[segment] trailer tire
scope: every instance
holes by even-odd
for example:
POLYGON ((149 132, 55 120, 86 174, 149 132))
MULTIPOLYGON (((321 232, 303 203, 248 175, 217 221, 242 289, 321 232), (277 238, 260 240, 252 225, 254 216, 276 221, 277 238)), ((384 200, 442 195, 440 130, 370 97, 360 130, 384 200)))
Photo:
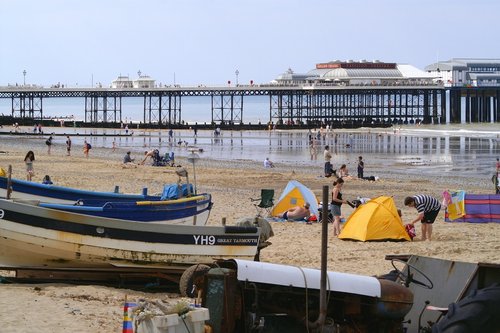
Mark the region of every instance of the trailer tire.
POLYGON ((198 264, 199 265, 194 265, 185 270, 182 275, 179 282, 179 289, 181 296, 193 298, 197 296, 197 288, 195 283, 195 279, 205 274, 210 268, 208 265, 198 264))
POLYGON ((500 284, 495 284, 491 286, 483 289, 473 291, 472 294, 457 302, 449 305, 447 314, 433 326, 432 333, 446 333, 487 332, 500 332, 500 317, 498 311, 500 307, 500 284))

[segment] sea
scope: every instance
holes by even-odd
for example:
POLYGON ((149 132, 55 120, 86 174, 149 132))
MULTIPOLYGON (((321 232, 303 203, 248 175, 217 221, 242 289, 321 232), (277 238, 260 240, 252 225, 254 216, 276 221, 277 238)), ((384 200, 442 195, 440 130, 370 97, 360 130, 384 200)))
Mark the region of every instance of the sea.
MULTIPOLYGON (((99 129, 74 127, 70 121, 63 127, 45 128, 43 137, 31 136, 31 140, 45 140, 48 134, 55 133, 54 145, 65 145, 65 135, 70 135, 74 145, 82 145, 85 139, 97 148, 111 148, 114 140, 116 147, 129 151, 140 158, 145 150, 157 148, 161 154, 173 152, 177 156, 188 156, 194 151, 203 159, 247 161, 260 163, 267 157, 276 164, 314 169, 321 173, 323 164, 323 152, 325 145, 329 145, 334 155, 334 167, 338 168, 345 163, 352 174, 356 175, 358 156, 362 156, 365 163, 365 176, 400 173, 421 177, 433 177, 441 175, 448 177, 458 176, 489 180, 495 171, 496 159, 500 157, 500 128, 499 123, 423 125, 399 125, 389 128, 286 130, 280 128, 258 131, 224 131, 218 136, 211 130, 198 130, 195 136, 194 128, 173 131, 173 137, 169 138, 168 130, 147 130, 130 127, 127 134, 125 129, 99 129), (314 139, 311 146, 311 135, 314 139)), ((84 119, 84 99, 47 99, 43 104, 44 116, 84 119)), ((211 122, 210 97, 196 97, 182 99, 182 118, 189 123, 211 122)), ((245 122, 266 122, 269 118, 269 99, 263 95, 244 100, 244 113, 243 118, 245 122)), ((126 98, 122 100, 123 119, 129 122, 142 121, 143 99, 126 98)), ((0 100, 0 113, 10 114, 10 101, 0 100)), ((25 127, 17 130, 29 133, 33 130, 25 127)), ((13 129, 5 125, 0 131, 7 132, 13 129)), ((1 135, 0 140, 7 139, 9 135, 1 135)))

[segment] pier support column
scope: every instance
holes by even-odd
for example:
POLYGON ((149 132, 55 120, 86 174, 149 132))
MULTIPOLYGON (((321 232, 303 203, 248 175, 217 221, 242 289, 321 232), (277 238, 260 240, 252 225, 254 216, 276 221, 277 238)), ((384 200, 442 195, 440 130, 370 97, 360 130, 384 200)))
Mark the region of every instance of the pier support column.
POLYGON ((153 124, 164 125, 181 124, 181 96, 172 94, 166 95, 157 95, 151 94, 144 97, 144 123, 149 125, 153 124))
POLYGON ((500 122, 500 89, 497 89, 493 103, 493 117, 492 122, 500 122))
POLYGON ((243 95, 234 94, 226 95, 222 95, 219 96, 211 95, 211 99, 212 123, 219 122, 222 124, 238 124, 242 123, 243 115, 243 95))
POLYGON ((12 97, 11 102, 11 109, 12 117, 17 118, 30 118, 36 120, 42 120, 43 116, 43 102, 42 97, 29 93, 22 93, 16 97, 12 97))
POLYGON ((121 96, 91 96, 89 97, 85 97, 85 122, 94 124, 99 123, 117 123, 122 121, 122 105, 121 96))

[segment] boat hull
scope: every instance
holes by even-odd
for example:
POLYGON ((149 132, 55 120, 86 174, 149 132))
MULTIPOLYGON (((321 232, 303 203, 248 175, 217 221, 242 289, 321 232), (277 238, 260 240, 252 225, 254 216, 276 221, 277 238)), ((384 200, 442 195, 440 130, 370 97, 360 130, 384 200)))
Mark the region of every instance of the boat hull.
POLYGON ((110 266, 133 267, 155 266, 168 267, 181 267, 201 263, 211 263, 215 260, 232 258, 253 259, 257 251, 260 231, 256 228, 241 228, 217 226, 164 225, 96 217, 66 212, 0 199, 0 265, 22 267, 32 266, 43 267, 105 267, 110 266))

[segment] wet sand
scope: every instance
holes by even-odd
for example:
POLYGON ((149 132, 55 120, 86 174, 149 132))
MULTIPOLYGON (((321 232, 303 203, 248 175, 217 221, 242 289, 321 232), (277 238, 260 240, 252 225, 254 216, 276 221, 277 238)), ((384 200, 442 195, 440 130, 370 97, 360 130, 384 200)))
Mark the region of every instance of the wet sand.
MULTIPOLYGON (((356 167, 358 156, 362 155, 372 175, 386 178, 396 173, 421 177, 432 177, 446 175, 456 175, 460 177, 469 177, 481 181, 490 179, 495 160, 500 154, 500 131, 492 124, 470 124, 459 126, 453 125, 401 126, 390 128, 378 128, 319 130, 314 128, 310 133, 306 130, 238 131, 223 131, 219 137, 209 130, 199 130, 196 136, 193 130, 174 130, 172 139, 167 130, 152 130, 130 129, 127 136, 125 129, 104 129, 61 127, 44 128, 44 136, 33 135, 30 127, 17 128, 18 133, 28 135, 10 136, 1 135, 2 140, 14 140, 28 147, 45 141, 50 133, 55 133, 53 142, 55 146, 65 146, 65 134, 70 135, 74 145, 82 145, 85 139, 95 148, 110 148, 114 145, 130 151, 135 155, 142 155, 145 150, 158 149, 162 155, 172 152, 178 157, 187 157, 193 145, 203 150, 202 159, 262 162, 266 156, 277 163, 316 170, 322 167, 322 153, 324 145, 329 145, 334 156, 334 166, 338 168, 344 162, 353 172, 356 167), (314 150, 309 147, 309 133, 316 139, 318 131, 322 134, 319 139, 314 140, 314 150)), ((0 133, 7 133, 15 129, 5 126, 0 133)))
MULTIPOLYGON (((77 286, 46 284, 40 285, 0 284, 0 332, 23 332, 34 330, 43 333, 56 332, 118 332, 121 328, 123 299, 128 295, 129 300, 139 297, 160 298, 178 296, 163 294, 144 294, 125 289, 117 289, 98 286, 77 286)), ((113 152, 111 148, 93 147, 88 160, 84 157, 80 146, 75 145, 70 157, 66 156, 65 145, 54 145, 49 156, 43 140, 31 141, 27 146, 25 141, 0 138, 1 142, 0 167, 6 168, 10 163, 13 167, 13 177, 25 179, 25 168, 23 160, 27 150, 34 150, 36 158, 34 165, 35 173, 34 181, 40 182, 45 174, 50 174, 55 184, 85 189, 112 191, 117 184, 123 192, 137 193, 147 186, 150 193, 160 193, 164 184, 177 182, 177 177, 169 168, 146 166, 124 167, 121 162, 126 149, 120 148, 113 152)), ((339 240, 329 235, 328 270, 367 275, 385 274, 392 269, 390 262, 384 259, 387 254, 414 254, 470 262, 486 262, 500 264, 500 224, 489 224, 445 223, 442 211, 434 226, 434 233, 432 242, 419 240, 420 232, 418 227, 416 241, 403 243, 385 242, 364 243, 339 240)), ((219 225, 224 216, 230 225, 242 217, 255 216, 256 210, 249 198, 258 198, 262 188, 274 188, 277 198, 289 180, 297 180, 309 187, 320 199, 323 184, 332 187, 332 180, 322 177, 322 162, 320 156, 317 164, 309 165, 277 162, 275 168, 264 170, 260 161, 246 160, 225 160, 202 158, 196 164, 196 177, 199 191, 212 193, 214 205, 209 221, 211 225, 219 225)), ((368 159, 365 175, 378 174, 382 177, 374 182, 355 180, 346 182, 343 192, 346 199, 384 195, 393 196, 397 206, 403 211, 403 221, 409 222, 417 212, 402 205, 404 197, 415 194, 429 194, 441 199, 442 191, 448 189, 464 189, 471 193, 493 193, 493 188, 489 179, 472 178, 467 175, 445 173, 423 177, 415 173, 405 174, 411 165, 394 165, 395 170, 374 170, 368 159)), ((273 223, 275 236, 269 240, 274 244, 262 251, 261 261, 316 268, 320 268, 320 224, 288 223, 273 223)), ((182 156, 178 156, 177 163, 187 167, 192 181, 192 165, 182 156)), ((353 209, 343 206, 343 215, 348 216, 353 209)), ((137 153, 136 159, 143 158, 137 153)), ((338 158, 335 163, 343 162, 338 158)))

